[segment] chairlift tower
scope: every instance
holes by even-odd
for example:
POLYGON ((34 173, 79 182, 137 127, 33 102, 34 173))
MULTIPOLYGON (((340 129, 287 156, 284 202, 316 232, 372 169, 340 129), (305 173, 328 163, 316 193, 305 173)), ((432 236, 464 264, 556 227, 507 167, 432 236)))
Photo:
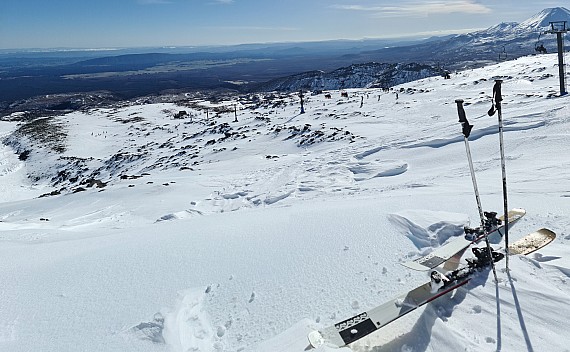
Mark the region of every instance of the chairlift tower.
POLYGON ((508 55, 506 51, 506 46, 503 46, 502 50, 503 51, 499 52, 499 61, 506 61, 508 57, 508 55))
POLYGON ((557 34, 558 58, 559 69, 560 85, 560 95, 562 96, 567 94, 565 83, 565 74, 564 51, 564 39, 563 35, 568 32, 567 21, 555 21, 550 23, 550 30, 543 33, 548 34, 557 34))

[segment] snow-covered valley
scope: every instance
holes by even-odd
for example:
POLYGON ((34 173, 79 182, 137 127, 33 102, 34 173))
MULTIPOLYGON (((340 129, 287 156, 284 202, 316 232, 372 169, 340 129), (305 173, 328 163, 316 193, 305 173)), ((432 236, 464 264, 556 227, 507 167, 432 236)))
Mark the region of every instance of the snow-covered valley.
MULTIPOLYGON (((0 135, 5 138, 0 161, 0 351, 305 351, 308 347, 307 334, 311 329, 326 327, 428 281, 427 274, 406 269, 401 264, 463 234, 463 226, 479 222, 455 101, 463 98, 468 119, 474 126, 470 143, 484 209, 501 212, 503 206, 497 118, 488 116, 494 79, 503 79, 505 137, 509 205, 526 209, 527 215, 509 232, 512 240, 544 226, 558 234, 554 243, 527 257, 512 257, 508 276, 501 261, 497 287, 488 271, 481 272, 467 286, 438 299, 345 349, 357 351, 568 351, 565 324, 570 308, 566 303, 570 290, 569 226, 570 192, 568 144, 570 140, 568 97, 558 97, 556 55, 531 56, 453 75, 451 79, 432 77, 398 86, 388 92, 378 89, 334 91, 304 97, 306 114, 300 114, 299 95, 259 95, 217 105, 203 100, 185 104, 132 104, 110 109, 94 109, 26 123, 8 120, 0 122, 0 135)), ((336 350, 324 345, 319 351, 336 350)))

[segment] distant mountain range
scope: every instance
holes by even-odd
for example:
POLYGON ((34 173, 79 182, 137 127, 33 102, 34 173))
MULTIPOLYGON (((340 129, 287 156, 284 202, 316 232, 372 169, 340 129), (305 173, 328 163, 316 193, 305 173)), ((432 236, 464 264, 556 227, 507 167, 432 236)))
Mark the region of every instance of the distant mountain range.
POLYGON ((451 70, 483 66, 490 63, 535 54, 537 45, 543 45, 549 52, 557 50, 555 35, 543 33, 550 29, 550 22, 565 21, 570 25, 570 11, 562 7, 545 9, 521 23, 511 22, 504 22, 483 30, 470 33, 439 38, 432 38, 427 42, 363 52, 351 56, 354 61, 377 61, 347 67, 328 72, 313 71, 273 80, 265 84, 257 86, 259 90, 271 90, 292 91, 302 89, 333 89, 374 87, 387 87, 443 73, 443 69, 451 70))
POLYGON ((391 86, 430 76, 441 74, 445 70, 456 70, 483 66, 490 63, 537 53, 534 48, 541 43, 550 53, 556 50, 555 35, 544 34, 552 21, 570 21, 570 11, 563 7, 545 9, 521 23, 506 22, 472 33, 410 41, 392 40, 335 41, 303 43, 252 44, 224 47, 169 48, 89 51, 0 52, 0 116, 17 111, 36 110, 42 106, 59 107, 76 106, 76 102, 92 100, 92 91, 104 97, 103 102, 169 93, 200 92, 232 92, 236 94, 260 91, 279 91, 316 90, 391 86), (56 102, 43 103, 45 95, 64 94, 56 102), (73 98, 65 99, 66 94, 73 98))
POLYGON ((504 59, 511 59, 536 53, 534 48, 538 43, 542 43, 550 53, 556 50, 555 35, 548 35, 542 34, 549 29, 550 22, 559 21, 567 21, 567 25, 570 24, 570 11, 563 7, 545 9, 528 19, 520 23, 512 22, 501 23, 486 29, 466 34, 456 35, 438 40, 395 48, 383 49, 361 53, 359 59, 369 58, 381 62, 419 62, 427 64, 440 64, 454 69, 472 66, 478 66, 504 59))

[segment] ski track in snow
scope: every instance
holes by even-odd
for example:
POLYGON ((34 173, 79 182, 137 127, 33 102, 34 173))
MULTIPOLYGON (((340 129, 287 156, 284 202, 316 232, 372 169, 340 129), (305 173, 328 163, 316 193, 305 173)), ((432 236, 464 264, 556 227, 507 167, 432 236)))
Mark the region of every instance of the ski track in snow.
POLYGON ((570 278, 568 201, 570 185, 565 171, 570 165, 564 151, 568 146, 568 98, 551 98, 558 80, 543 75, 556 72, 553 54, 525 58, 455 74, 451 80, 435 77, 405 84, 388 93, 375 89, 348 89, 349 98, 324 99, 323 95, 306 95, 306 114, 298 114, 298 98, 295 94, 261 98, 258 105, 244 101, 236 124, 231 113, 213 112, 216 104, 199 100, 183 107, 170 103, 127 106, 73 113, 53 118, 67 126, 66 151, 61 155, 32 139, 11 137, 16 123, 1 121, 0 134, 7 145, 0 150, 0 229, 1 281, 7 283, 0 290, 0 351, 58 351, 68 350, 95 351, 300 352, 307 349, 307 332, 341 321, 426 281, 425 274, 404 269, 399 263, 424 255, 461 234, 463 226, 479 222, 454 99, 463 98, 469 121, 475 125, 470 141, 484 210, 502 210, 496 117, 487 117, 493 78, 503 78, 505 136, 510 205, 527 209, 527 216, 510 232, 513 240, 539 227, 550 227, 559 235, 553 244, 528 257, 513 257, 511 276, 498 266, 500 313, 497 318, 494 284, 488 271, 482 272, 466 286, 429 304, 348 347, 338 350, 325 345, 315 352, 457 351, 531 350, 563 352, 570 278), (186 110, 193 118, 173 119, 178 110, 186 110), (17 154, 31 149, 30 157, 22 162, 17 154), (56 189, 60 194, 37 198, 56 189), (206 106, 211 110, 209 120, 203 112, 206 106))

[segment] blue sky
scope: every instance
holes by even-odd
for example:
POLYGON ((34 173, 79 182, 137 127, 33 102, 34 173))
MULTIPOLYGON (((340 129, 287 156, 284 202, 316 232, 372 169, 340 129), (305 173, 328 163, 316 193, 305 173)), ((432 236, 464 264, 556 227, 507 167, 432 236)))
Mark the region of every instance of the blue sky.
POLYGON ((85 48, 215 45, 293 41, 304 41, 338 39, 354 39, 446 34, 488 27, 501 22, 510 21, 521 22, 547 7, 565 6, 557 1, 494 0, 486 1, 460 0, 453 1, 433 0, 428 1, 412 0, 276 0, 29 0, 0 0, 0 49, 25 48, 52 48, 56 47, 85 48))

